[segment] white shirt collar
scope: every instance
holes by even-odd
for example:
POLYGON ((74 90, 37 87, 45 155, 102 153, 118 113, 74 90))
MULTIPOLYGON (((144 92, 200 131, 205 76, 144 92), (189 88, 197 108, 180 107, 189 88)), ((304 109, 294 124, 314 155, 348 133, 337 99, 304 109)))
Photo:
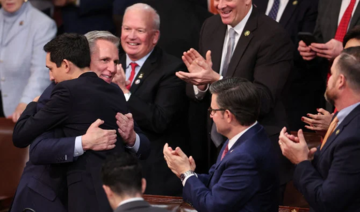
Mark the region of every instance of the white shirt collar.
POLYGON ((246 16, 234 27, 233 27, 229 25, 227 25, 227 26, 228 31, 231 27, 232 28, 236 31, 237 35, 241 35, 246 24, 252 12, 253 8, 252 4, 251 7, 246 16))
POLYGON ((140 67, 142 67, 145 62, 150 55, 153 51, 153 48, 147 55, 140 59, 136 61, 132 61, 129 57, 127 53, 126 56, 126 68, 128 68, 131 62, 133 62, 138 63, 136 64, 140 67))
POLYGON ((118 207, 127 203, 137 201, 143 201, 144 199, 140 197, 137 197, 133 198, 127 199, 119 203, 118 207))
POLYGON ((228 149, 230 150, 231 148, 235 143, 244 133, 257 124, 257 120, 255 123, 241 132, 239 133, 229 140, 228 145, 228 149))

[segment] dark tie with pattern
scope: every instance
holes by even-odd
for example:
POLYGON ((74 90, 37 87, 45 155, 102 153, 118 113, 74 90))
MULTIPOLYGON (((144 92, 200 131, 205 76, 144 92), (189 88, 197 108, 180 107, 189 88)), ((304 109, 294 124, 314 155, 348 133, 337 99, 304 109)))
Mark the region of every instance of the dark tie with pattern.
POLYGON ((274 20, 276 21, 277 16, 280 4, 280 0, 274 0, 273 6, 272 7, 268 16, 274 20))

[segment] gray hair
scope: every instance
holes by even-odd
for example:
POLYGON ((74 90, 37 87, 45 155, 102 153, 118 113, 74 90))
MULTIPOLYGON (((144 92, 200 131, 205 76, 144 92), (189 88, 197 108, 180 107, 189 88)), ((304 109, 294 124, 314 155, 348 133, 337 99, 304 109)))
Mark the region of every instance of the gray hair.
POLYGON ((105 31, 90 31, 84 35, 87 39, 88 41, 91 53, 93 53, 94 47, 97 40, 101 39, 106 40, 112 42, 117 48, 119 45, 119 38, 110 33, 111 32, 105 31))
POLYGON ((155 30, 159 30, 160 28, 160 19, 159 15, 156 10, 149 5, 147 4, 142 3, 139 3, 135 4, 126 8, 125 13, 133 9, 142 10, 145 12, 147 12, 152 13, 153 19, 153 27, 155 30))

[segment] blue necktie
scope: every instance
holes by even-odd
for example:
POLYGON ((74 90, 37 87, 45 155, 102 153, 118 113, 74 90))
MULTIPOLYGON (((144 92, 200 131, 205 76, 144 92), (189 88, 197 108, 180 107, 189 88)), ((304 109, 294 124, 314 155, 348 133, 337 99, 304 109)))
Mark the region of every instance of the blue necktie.
POLYGON ((273 6, 272 7, 268 16, 274 20, 276 21, 277 16, 280 4, 280 0, 274 0, 273 6))

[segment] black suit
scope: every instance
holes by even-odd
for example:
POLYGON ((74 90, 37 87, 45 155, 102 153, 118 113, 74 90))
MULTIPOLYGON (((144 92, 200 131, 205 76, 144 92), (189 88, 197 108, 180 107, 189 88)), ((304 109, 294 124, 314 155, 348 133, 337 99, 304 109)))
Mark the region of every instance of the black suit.
MULTIPOLYGON (((166 142, 174 148, 179 145, 186 153, 188 146, 187 113, 188 103, 185 92, 185 83, 176 77, 175 71, 186 70, 181 60, 164 52, 161 48, 155 47, 153 51, 142 66, 130 89, 131 95, 127 103, 129 109, 133 115, 135 121, 149 139, 151 143, 151 152, 148 159, 142 162, 143 168, 147 182, 147 186, 146 193, 150 194, 167 195, 181 195, 182 187, 181 182, 168 168, 163 155, 163 148, 166 142)), ((125 71, 126 59, 125 54, 120 61, 125 71)))
MULTIPOLYGON (((53 90, 51 98, 44 108, 34 115, 30 113, 36 108, 36 103, 33 102, 29 104, 14 128, 13 142, 18 144, 24 142, 32 141, 43 132, 55 128, 62 128, 65 136, 68 137, 76 136, 85 134, 89 126, 98 118, 104 120, 103 129, 118 129, 115 116, 117 112, 124 113, 128 113, 126 103, 123 94, 121 90, 97 77, 96 73, 90 72, 82 74, 79 78, 62 82, 57 85, 53 90)), ((106 151, 94 151, 88 150, 80 157, 68 166, 67 175, 68 192, 69 192, 68 198, 69 211, 79 212, 100 211, 112 211, 102 187, 100 176, 101 164, 107 155, 119 152, 123 152, 125 148, 121 137, 118 135, 116 146, 114 149, 106 151)), ((64 158, 59 158, 59 160, 64 160, 64 158)))
MULTIPOLYGON (((283 184, 291 178, 291 173, 286 172, 291 166, 288 161, 282 155, 278 143, 278 135, 280 131, 286 124, 287 119, 283 102, 284 96, 284 88, 293 65, 293 46, 285 30, 277 23, 268 17, 262 14, 253 6, 253 10, 246 24, 232 56, 227 72, 225 77, 240 77, 245 78, 253 82, 261 96, 261 105, 259 123, 262 124, 273 142, 278 154, 282 159, 281 167, 282 169, 280 180, 283 184), (245 35, 247 30, 249 32, 248 36, 245 35)), ((227 26, 223 24, 219 15, 216 15, 206 20, 202 28, 200 38, 200 54, 204 56, 209 49, 212 53, 213 70, 219 72, 221 61, 223 45, 227 26)), ((199 106, 198 111, 206 111, 206 106, 210 106, 210 92, 202 99, 208 103, 199 106)), ((195 99, 194 94, 193 86, 187 85, 187 94, 195 99)), ((195 113, 197 120, 206 120, 205 114, 195 113)), ((201 148, 205 147, 204 143, 201 148)))
POLYGON ((153 207, 148 203, 145 201, 141 201, 135 201, 126 203, 122 205, 121 205, 114 210, 114 212, 166 212, 169 211, 162 208, 157 207, 153 207))
MULTIPOLYGON (((322 74, 314 68, 308 67, 306 61, 303 60, 297 49, 299 41, 298 34, 300 32, 307 32, 312 33, 315 27, 318 10, 318 0, 298 0, 295 5, 293 1, 289 1, 285 8, 285 9, 280 18, 279 24, 285 28, 294 44, 294 69, 289 81, 290 87, 288 98, 286 102, 288 115, 289 126, 290 130, 297 130, 300 128, 304 128, 304 124, 300 118, 308 113, 316 113, 316 108, 322 107, 323 99, 323 95, 325 88, 322 74)), ((268 0, 253 0, 254 5, 256 5, 259 11, 263 12, 265 14, 268 4, 268 0)))

